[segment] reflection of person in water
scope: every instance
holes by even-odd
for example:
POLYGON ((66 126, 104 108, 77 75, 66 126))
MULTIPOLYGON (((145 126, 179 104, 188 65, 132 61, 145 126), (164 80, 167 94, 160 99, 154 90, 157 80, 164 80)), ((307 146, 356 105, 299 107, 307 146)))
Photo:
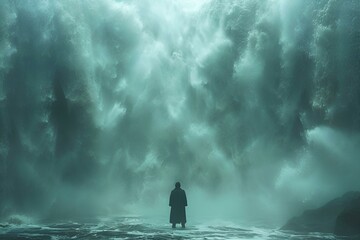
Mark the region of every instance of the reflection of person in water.
POLYGON ((185 208, 187 205, 187 201, 186 194, 184 190, 180 188, 180 182, 176 182, 175 187, 176 188, 172 190, 169 201, 169 206, 171 207, 170 218, 170 223, 172 223, 172 228, 175 228, 177 223, 181 223, 183 229, 184 228, 185 228, 186 219, 186 215, 185 208))

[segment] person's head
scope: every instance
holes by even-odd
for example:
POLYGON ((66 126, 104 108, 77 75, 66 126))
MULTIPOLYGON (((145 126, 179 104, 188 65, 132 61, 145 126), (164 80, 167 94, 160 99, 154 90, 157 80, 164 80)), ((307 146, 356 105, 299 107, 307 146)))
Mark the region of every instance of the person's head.
POLYGON ((180 182, 176 182, 175 185, 176 188, 180 188, 181 186, 180 182))

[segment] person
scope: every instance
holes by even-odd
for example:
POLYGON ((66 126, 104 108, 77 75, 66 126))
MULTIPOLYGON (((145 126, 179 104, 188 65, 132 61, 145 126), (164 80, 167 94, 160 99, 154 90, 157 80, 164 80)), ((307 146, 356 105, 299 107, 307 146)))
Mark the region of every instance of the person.
POLYGON ((187 199, 185 191, 182 188, 181 190, 181 186, 180 182, 176 182, 175 187, 176 188, 171 191, 169 202, 169 206, 171 207, 170 216, 170 223, 172 223, 172 228, 176 228, 176 223, 181 223, 183 229, 184 227, 185 229, 186 217, 186 213, 185 208, 187 205, 187 199))

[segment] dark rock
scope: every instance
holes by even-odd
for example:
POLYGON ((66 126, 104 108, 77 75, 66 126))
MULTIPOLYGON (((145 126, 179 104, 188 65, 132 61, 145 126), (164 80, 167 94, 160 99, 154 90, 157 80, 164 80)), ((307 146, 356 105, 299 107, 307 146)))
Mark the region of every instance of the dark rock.
MULTIPOLYGON (((342 223, 346 224, 346 222, 350 220, 337 219, 352 203, 356 199, 360 198, 360 192, 348 192, 341 197, 333 200, 327 203, 323 206, 317 209, 309 210, 305 211, 301 216, 290 219, 281 229, 284 230, 289 230, 301 232, 315 232, 334 233, 335 225, 337 225, 337 221, 339 221, 339 229, 345 229, 340 227, 342 223)), ((346 213, 343 217, 347 219, 346 213)))
POLYGON ((336 220, 335 228, 334 233, 335 231, 335 234, 343 236, 360 235, 360 197, 352 201, 338 216, 336 220))

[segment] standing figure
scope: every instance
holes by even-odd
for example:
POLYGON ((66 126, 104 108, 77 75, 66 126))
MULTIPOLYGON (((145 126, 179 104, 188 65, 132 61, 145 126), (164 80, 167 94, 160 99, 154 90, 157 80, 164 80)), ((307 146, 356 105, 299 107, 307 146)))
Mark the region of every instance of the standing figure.
POLYGON ((172 228, 176 228, 176 223, 181 223, 183 229, 184 228, 185 228, 186 219, 186 215, 185 208, 187 205, 187 201, 186 194, 184 190, 180 188, 180 182, 176 182, 175 187, 170 194, 169 205, 171 207, 170 218, 170 223, 172 223, 172 228))

